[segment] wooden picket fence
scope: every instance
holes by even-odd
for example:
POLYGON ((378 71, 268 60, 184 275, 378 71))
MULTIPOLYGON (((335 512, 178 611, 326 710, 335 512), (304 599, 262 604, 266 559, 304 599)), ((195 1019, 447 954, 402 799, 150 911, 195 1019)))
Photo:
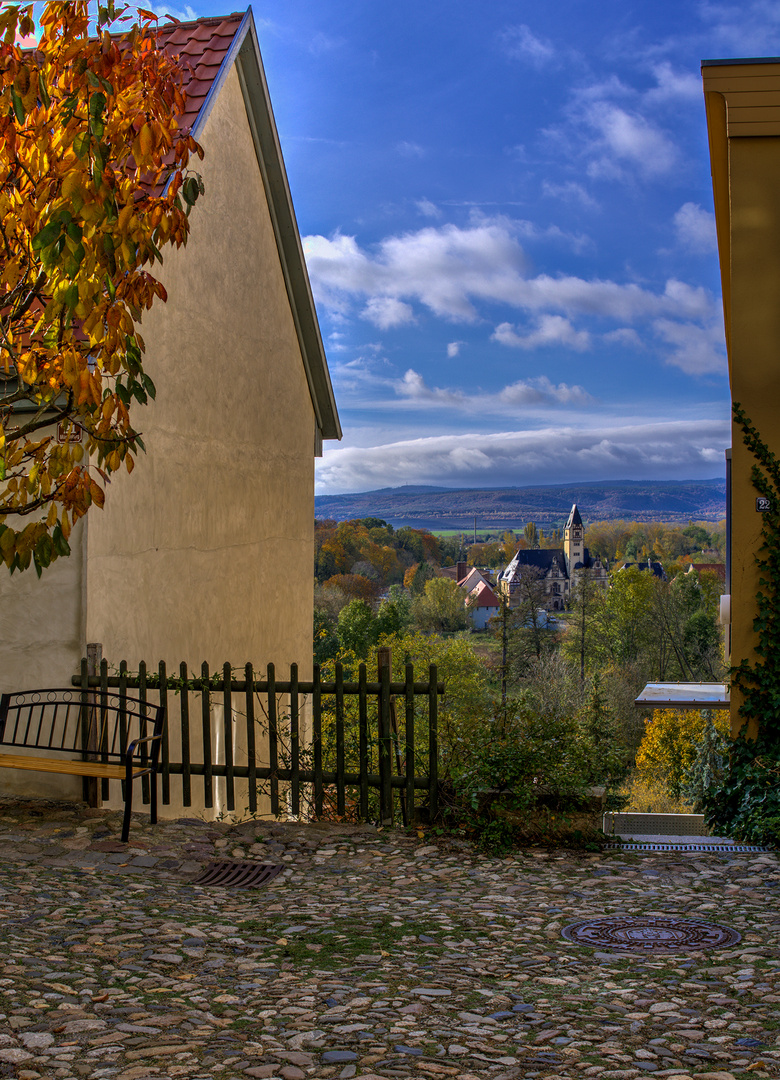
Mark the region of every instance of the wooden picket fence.
MULTIPOLYGON (((432 821, 439 812, 438 697, 445 692, 434 665, 429 668, 427 681, 416 681, 412 664, 406 664, 403 682, 392 681, 389 650, 379 650, 377 680, 369 682, 365 663, 359 666, 357 682, 348 680, 337 663, 332 681, 324 681, 316 664, 312 680, 300 680, 297 663, 292 665, 287 679, 279 679, 272 663, 262 677, 247 663, 241 677, 228 663, 214 675, 205 662, 197 676, 182 662, 176 675, 169 673, 163 661, 151 671, 144 662, 131 674, 123 661, 117 674, 109 674, 106 660, 100 661, 99 674, 85 657, 72 683, 98 698, 101 692, 113 691, 164 705, 167 719, 160 761, 161 802, 170 805, 172 779, 179 776, 182 806, 215 807, 215 781, 224 777, 225 809, 236 811, 236 780, 246 781, 247 810, 250 815, 258 813, 258 790, 269 797, 271 815, 319 818, 330 815, 368 820, 370 803, 380 822, 391 823, 398 808, 404 821, 414 821, 418 793, 422 791, 427 816, 432 821), (222 706, 221 724, 214 724, 214 706, 222 706), (368 793, 378 791, 378 806, 368 793)), ((109 799, 108 781, 102 781, 102 798, 109 799)))

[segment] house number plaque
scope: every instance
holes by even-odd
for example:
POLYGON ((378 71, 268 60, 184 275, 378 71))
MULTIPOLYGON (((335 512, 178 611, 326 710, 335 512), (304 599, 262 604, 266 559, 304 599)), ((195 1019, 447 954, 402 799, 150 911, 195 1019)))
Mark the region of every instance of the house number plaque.
POLYGON ((756 497, 756 512, 763 513, 771 512, 771 501, 765 497, 756 497))

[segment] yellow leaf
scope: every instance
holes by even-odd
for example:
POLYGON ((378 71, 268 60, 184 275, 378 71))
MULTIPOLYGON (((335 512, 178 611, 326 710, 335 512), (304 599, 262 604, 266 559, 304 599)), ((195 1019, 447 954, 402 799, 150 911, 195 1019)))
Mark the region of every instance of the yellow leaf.
POLYGON ((65 175, 62 185, 62 196, 69 199, 75 193, 79 191, 81 186, 81 174, 77 171, 71 171, 65 175))
POLYGON ((131 455, 128 453, 125 458, 125 462, 128 474, 132 473, 134 466, 134 461, 131 455))
POLYGON ((123 207, 118 216, 118 229, 123 235, 127 235, 128 230, 134 211, 134 204, 131 200, 127 205, 123 207))
POLYGON ((104 492, 94 480, 90 479, 89 484, 89 491, 94 504, 102 508, 104 504, 105 498, 104 492))
POLYGON ((141 152, 144 157, 148 157, 151 153, 154 147, 154 135, 151 127, 147 121, 142 127, 139 133, 138 140, 141 152))

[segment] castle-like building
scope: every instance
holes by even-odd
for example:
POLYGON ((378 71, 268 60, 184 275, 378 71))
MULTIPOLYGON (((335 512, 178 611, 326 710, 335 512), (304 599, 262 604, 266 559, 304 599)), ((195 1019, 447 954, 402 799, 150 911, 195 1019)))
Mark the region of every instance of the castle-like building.
POLYGON ((574 503, 564 529, 563 549, 519 549, 498 580, 498 590, 512 604, 513 594, 517 594, 521 586, 524 570, 528 573, 530 568, 536 571, 535 575, 544 582, 545 594, 545 606, 549 611, 564 610, 571 599, 578 573, 588 569, 590 578, 606 587, 607 581, 607 566, 598 559, 592 557, 584 544, 584 526, 576 504, 574 503))

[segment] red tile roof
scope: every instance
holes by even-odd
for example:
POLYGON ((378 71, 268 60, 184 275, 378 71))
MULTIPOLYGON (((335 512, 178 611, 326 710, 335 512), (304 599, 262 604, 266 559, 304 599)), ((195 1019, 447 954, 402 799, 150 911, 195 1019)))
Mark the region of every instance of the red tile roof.
POLYGON ((223 17, 204 18, 184 23, 168 23, 160 25, 157 31, 158 42, 168 53, 175 57, 184 77, 183 86, 186 96, 186 109, 180 125, 184 128, 192 128, 211 89, 246 13, 239 12, 223 17))
POLYGON ((500 602, 493 591, 485 581, 481 582, 471 591, 470 596, 475 598, 475 602, 474 606, 478 608, 496 608, 500 607, 500 602))

